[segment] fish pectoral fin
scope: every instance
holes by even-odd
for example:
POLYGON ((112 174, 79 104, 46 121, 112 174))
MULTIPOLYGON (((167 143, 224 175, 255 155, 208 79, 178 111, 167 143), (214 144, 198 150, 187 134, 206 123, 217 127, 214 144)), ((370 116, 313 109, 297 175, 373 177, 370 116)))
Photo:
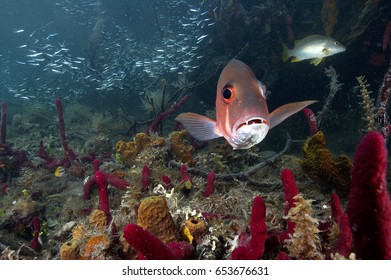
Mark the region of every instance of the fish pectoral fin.
POLYGON ((183 113, 178 115, 175 120, 181 123, 190 134, 195 138, 201 141, 205 141, 223 136, 217 133, 216 126, 216 121, 202 115, 194 113, 183 113))
POLYGON ((292 115, 298 112, 308 106, 314 103, 319 102, 314 100, 308 100, 310 101, 305 101, 290 103, 284 105, 271 112, 269 116, 270 124, 270 128, 272 128, 276 126, 292 115))
POLYGON ((300 62, 301 60, 300 59, 296 57, 292 57, 290 61, 291 62, 300 62))
POLYGON ((317 58, 311 59, 310 63, 316 66, 320 64, 323 59, 323 57, 321 57, 317 58))

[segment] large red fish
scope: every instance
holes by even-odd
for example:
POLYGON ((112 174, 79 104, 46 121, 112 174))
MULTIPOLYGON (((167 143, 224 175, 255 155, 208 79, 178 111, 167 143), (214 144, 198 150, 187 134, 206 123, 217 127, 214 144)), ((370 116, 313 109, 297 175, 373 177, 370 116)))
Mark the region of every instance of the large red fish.
POLYGON ((208 140, 220 137, 224 137, 234 149, 247 149, 261 142, 265 137, 270 129, 279 124, 287 118, 311 104, 318 102, 311 100, 286 104, 269 113, 266 101, 266 88, 264 84, 258 81, 250 68, 244 63, 233 58, 225 67, 220 75, 217 87, 216 104, 216 121, 204 116, 194 113, 183 113, 177 116, 176 120, 180 122, 188 131, 193 137, 199 140, 208 140))

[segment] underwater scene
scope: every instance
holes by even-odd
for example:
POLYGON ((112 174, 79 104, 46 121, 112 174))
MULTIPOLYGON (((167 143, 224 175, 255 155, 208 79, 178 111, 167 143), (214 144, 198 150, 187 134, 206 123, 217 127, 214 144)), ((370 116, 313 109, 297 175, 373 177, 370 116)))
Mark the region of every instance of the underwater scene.
POLYGON ((189 259, 194 260, 327 260, 391 259, 391 229, 390 172, 388 154, 390 138, 391 52, 391 2, 384 0, 242 0, 0 0, 0 254, 2 260, 137 260, 189 259))

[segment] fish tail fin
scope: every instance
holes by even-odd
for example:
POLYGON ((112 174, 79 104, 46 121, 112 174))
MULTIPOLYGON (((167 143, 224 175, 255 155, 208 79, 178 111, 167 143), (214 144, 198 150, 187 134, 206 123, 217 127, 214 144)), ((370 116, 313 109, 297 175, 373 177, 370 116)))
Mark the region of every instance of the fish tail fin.
POLYGON ((289 50, 286 44, 283 43, 283 45, 282 43, 283 47, 282 59, 285 63, 289 58, 290 56, 289 54, 289 50))

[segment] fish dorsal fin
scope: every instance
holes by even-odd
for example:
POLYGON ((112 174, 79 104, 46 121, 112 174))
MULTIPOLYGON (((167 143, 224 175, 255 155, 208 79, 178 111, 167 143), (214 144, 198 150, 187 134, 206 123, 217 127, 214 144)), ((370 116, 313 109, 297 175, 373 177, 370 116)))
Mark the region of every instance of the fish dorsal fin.
POLYGON ((316 66, 320 64, 323 59, 323 57, 321 57, 317 58, 311 59, 310 63, 316 66))
POLYGON ((269 116, 270 122, 270 128, 272 128, 279 124, 292 115, 298 112, 306 107, 311 104, 318 102, 319 101, 312 100, 308 100, 310 101, 305 101, 290 103, 284 105, 271 112, 269 116))
POLYGON ((175 120, 181 123, 190 134, 195 138, 201 141, 205 141, 223 136, 216 132, 216 121, 202 115, 194 113, 183 113, 178 115, 175 120))

